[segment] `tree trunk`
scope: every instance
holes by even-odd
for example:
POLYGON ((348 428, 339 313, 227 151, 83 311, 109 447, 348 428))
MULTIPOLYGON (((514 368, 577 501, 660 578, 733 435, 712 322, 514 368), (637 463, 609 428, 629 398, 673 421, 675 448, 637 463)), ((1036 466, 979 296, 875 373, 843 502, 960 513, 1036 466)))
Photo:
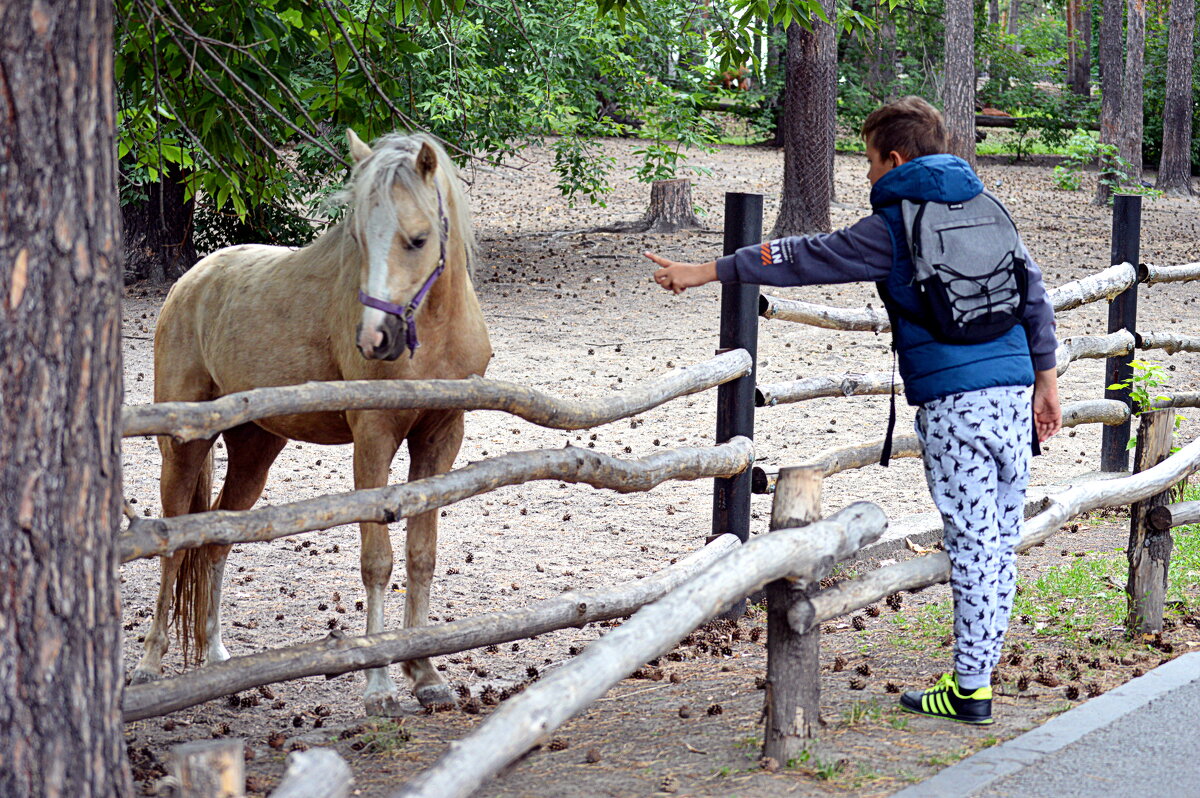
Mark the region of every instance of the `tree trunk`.
POLYGON ((656 181, 651 184, 651 196, 648 210, 643 221, 647 232, 670 233, 685 229, 698 229, 704 227, 694 214, 690 179, 673 179, 656 181))
POLYGON ((120 443, 121 369, 120 328, 121 247, 118 221, 114 131, 112 3, 100 0, 0 4, 0 66, 5 110, 0 117, 0 306, 0 636, 0 796, 61 796, 105 798, 133 795, 121 724, 122 680, 119 576, 115 545, 122 504, 120 443))
POLYGON ((975 164, 975 84, 973 6, 971 0, 947 0, 945 10, 945 76, 943 92, 944 114, 948 137, 948 152, 963 158, 974 168, 975 164))
MULTIPOLYGON (((1105 145, 1118 146, 1122 87, 1121 55, 1122 49, 1122 0, 1102 0, 1098 53, 1101 83, 1100 143, 1105 145)), ((1111 194, 1110 188, 1102 179, 1097 185, 1096 204, 1107 204, 1111 194)), ((1100 166, 1102 175, 1111 172, 1110 165, 1103 157, 1100 166)))
POLYGON ((1085 97, 1090 95, 1090 69, 1087 46, 1084 41, 1084 8, 1087 0, 1067 0, 1066 11, 1068 55, 1067 85, 1072 92, 1085 97))
POLYGON ((1081 13, 1080 22, 1080 37, 1079 70, 1083 77, 1086 90, 1080 93, 1087 97, 1091 97, 1092 43, 1092 29, 1093 21, 1092 12, 1093 0, 1080 0, 1081 13))
POLYGON ((988 0, 988 24, 991 26, 995 26, 999 24, 1000 18, 999 0, 988 0))
POLYGON ((1191 166, 1191 140, 1194 121, 1191 111, 1193 104, 1192 80, 1194 56, 1195 5, 1189 0, 1177 0, 1171 3, 1164 113, 1162 154, 1155 187, 1166 192, 1185 196, 1193 193, 1190 182, 1191 166))
POLYGON ((148 198, 144 201, 124 205, 121 210, 125 256, 125 282, 146 281, 162 284, 175 281, 196 262, 197 256, 193 236, 194 199, 184 200, 184 177, 174 169, 167 171, 165 180, 148 186, 148 198))
POLYGON ((886 4, 880 4, 876 9, 878 28, 872 35, 874 45, 868 75, 868 86, 872 97, 878 102, 883 103, 893 99, 893 86, 895 81, 896 35, 895 19, 886 4))
MULTIPOLYGON (((833 186, 833 159, 836 123, 836 38, 833 25, 813 18, 811 33, 794 22, 788 27, 787 74, 782 124, 784 143, 784 176, 779 215, 771 234, 771 238, 828 231, 832 229, 830 214, 833 186)), ((834 20, 833 0, 821 0, 829 20, 834 20)))
MULTIPOLYGON (((784 31, 778 26, 772 24, 767 43, 767 62, 764 86, 780 86, 779 77, 783 76, 786 83, 787 59, 786 49, 780 47, 778 42, 784 31)), ((781 106, 784 91, 776 91, 773 95, 765 98, 764 103, 773 113, 774 124, 771 133, 771 138, 763 143, 767 146, 782 147, 784 143, 781 106)))
POLYGON ((1019 20, 1020 0, 1011 0, 1008 13, 1007 25, 1006 32, 1013 37, 1017 34, 1019 28, 1018 25, 1019 20))
POLYGON ((1125 68, 1122 83, 1122 97, 1120 113, 1119 155, 1130 163, 1128 180, 1133 183, 1141 181, 1142 169, 1143 109, 1144 89, 1145 21, 1145 0, 1127 0, 1127 26, 1125 68))

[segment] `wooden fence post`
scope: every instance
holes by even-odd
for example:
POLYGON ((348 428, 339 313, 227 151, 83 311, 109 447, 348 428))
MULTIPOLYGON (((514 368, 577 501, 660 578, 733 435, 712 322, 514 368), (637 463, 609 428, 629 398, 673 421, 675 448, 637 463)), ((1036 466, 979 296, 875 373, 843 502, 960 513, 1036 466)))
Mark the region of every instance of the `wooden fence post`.
MULTIPOLYGON (((1140 257, 1141 196, 1118 194, 1113 197, 1111 260, 1113 265, 1129 261, 1137 269, 1140 257)), ((1127 421, 1121 425, 1103 427, 1102 436, 1101 467, 1102 472, 1121 472, 1129 469, 1127 445, 1130 437, 1131 422, 1127 421)), ((1133 334, 1136 342, 1137 286, 1136 282, 1109 303, 1108 333, 1126 330, 1133 334)), ((1128 389, 1109 389, 1110 385, 1128 381, 1132 375, 1131 363, 1136 353, 1132 350, 1129 354, 1107 358, 1105 368, 1105 398, 1123 401, 1132 411, 1132 402, 1128 389)))
MULTIPOLYGON (((1169 562, 1173 543, 1170 530, 1158 531, 1149 522, 1151 511, 1168 503, 1170 488, 1164 492, 1134 504, 1131 508, 1130 538, 1127 553, 1130 565, 1127 587, 1128 605, 1127 629, 1130 635, 1161 633, 1163 626, 1163 614, 1169 562)), ((1169 457, 1173 438, 1174 409, 1150 411, 1142 415, 1138 433, 1135 461, 1135 473, 1151 468, 1169 457)))
MULTIPOLYGON (((806 631, 794 629, 789 620, 790 611, 797 603, 807 602, 809 585, 798 585, 782 578, 765 586, 768 611, 767 680, 765 703, 766 726, 763 753, 784 767, 794 757, 805 738, 811 738, 820 721, 819 660, 820 627, 816 624, 806 631)), ((822 468, 808 466, 781 469, 775 489, 770 530, 803 527, 820 519, 822 468)), ((818 571, 813 579, 820 580, 827 567, 818 571)))
MULTIPOLYGON (((722 286, 719 346, 723 349, 743 348, 756 360, 758 324, 759 286, 739 283, 722 286)), ((711 539, 725 533, 736 534, 743 543, 749 538, 751 483, 751 471, 747 469, 736 476, 715 479, 711 539)), ((720 444, 740 435, 753 439, 756 373, 756 367, 750 374, 719 386, 717 396, 716 441, 720 444)), ((724 255, 732 254, 741 247, 759 243, 762 233, 762 195, 729 192, 725 196, 724 255)))
POLYGON ((216 739, 190 742, 175 746, 171 749, 172 757, 170 765, 171 774, 177 781, 179 798, 241 798, 245 795, 244 744, 243 739, 216 739))

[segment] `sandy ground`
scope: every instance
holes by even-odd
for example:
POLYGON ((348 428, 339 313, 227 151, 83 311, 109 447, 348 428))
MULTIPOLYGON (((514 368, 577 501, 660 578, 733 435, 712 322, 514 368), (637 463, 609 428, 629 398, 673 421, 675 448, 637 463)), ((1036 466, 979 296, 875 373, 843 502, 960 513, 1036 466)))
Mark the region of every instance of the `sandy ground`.
MULTIPOLYGON (((644 209, 647 187, 620 178, 606 208, 570 206, 556 194, 547 151, 531 151, 519 168, 468 172, 481 257, 476 281, 496 355, 486 376, 514 380, 563 397, 601 397, 680 365, 704 360, 716 350, 719 289, 711 286, 675 297, 654 287, 642 251, 649 248, 680 259, 708 259, 720 254, 724 192, 763 193, 768 230, 776 211, 783 156, 768 149, 724 148, 691 160, 713 171, 694 186, 707 230, 667 236, 580 234, 572 231, 639 217, 644 209)), ((510 487, 451 506, 443 514, 430 620, 434 623, 527 604, 572 589, 607 586, 643 576, 701 545, 710 530, 711 484, 669 483, 644 494, 623 495, 550 481, 510 487)), ((654 683, 642 703, 620 697, 647 688, 624 682, 574 726, 614 742, 590 765, 578 743, 570 746, 570 767, 548 768, 527 759, 484 793, 502 795, 640 795, 662 790, 696 795, 820 793, 831 786, 814 777, 757 774, 737 788, 716 771, 742 772, 751 764, 761 698, 753 679, 764 672, 761 646, 744 638, 719 665, 705 657, 677 662, 682 684, 654 683), (688 746, 715 754, 712 761, 656 738, 673 735, 669 725, 655 733, 642 729, 653 697, 672 706, 688 701, 706 733, 688 746), (669 748, 697 760, 692 772, 669 748), (705 714, 712 702, 725 705, 721 716, 705 714)), ((365 626, 355 527, 340 528, 233 549, 225 575, 225 642, 233 656, 314 639, 337 627, 356 632, 365 626)), ((166 748, 177 742, 216 735, 244 736, 259 755, 250 764, 254 791, 269 789, 279 771, 282 753, 265 744, 270 735, 348 729, 347 740, 361 739, 361 675, 309 680, 280 685, 252 711, 217 702, 127 727, 139 772, 149 787, 166 748)), ((1053 190, 1048 167, 985 159, 979 170, 986 184, 1007 203, 1051 286, 1091 274, 1109 263, 1110 214, 1089 204, 1090 193, 1053 190)), ((585 432, 548 431, 496 411, 471 413, 457 466, 513 450, 578 445, 621 457, 638 457, 663 447, 712 444, 715 419, 715 391, 672 402, 637 418, 585 432)), ((825 449, 881 437, 888 409, 885 396, 814 401, 762 410, 756 420, 757 461, 768 468, 799 463, 825 449)), ((760 326, 759 382, 889 369, 888 339, 868 333, 840 333, 780 322, 760 326)), ((548 634, 481 658, 481 651, 440 660, 450 684, 502 689, 526 682, 530 668, 551 669, 605 630, 595 627, 548 634)), ((357 751, 354 764, 363 795, 385 794, 479 720, 459 712, 425 716, 410 698, 405 743, 368 758, 357 751)), ((351 490, 351 448, 290 444, 278 459, 259 506, 351 490)), ((824 510, 830 512, 862 497, 878 502, 892 518, 932 509, 917 460, 898 460, 887 470, 874 467, 833 477, 824 486, 824 510)), ((1141 259, 1161 265, 1200 260, 1200 202, 1165 199, 1145 203, 1141 259)), ((124 300, 126 403, 148 403, 152 393, 152 336, 163 291, 134 285, 124 300)), ((1100 428, 1092 425, 1062 434, 1033 465, 1033 484, 1046 484, 1098 467, 1100 428)), ((1140 330, 1195 334, 1197 291, 1187 283, 1141 289, 1140 330)), ((157 591, 158 565, 142 560, 123 567, 127 668, 136 664, 157 591)), ((158 451, 151 440, 128 439, 124 449, 126 495, 141 514, 158 515, 158 451)), ((869 212, 865 157, 837 157, 835 225, 847 224, 869 212)), ((870 285, 771 290, 780 295, 848 307, 879 303, 870 285)), ((1102 396, 1101 360, 1074 363, 1059 383, 1064 403, 1102 396)), ((1059 337, 1105 332, 1106 308, 1102 302, 1059 315, 1059 337)), ((899 661, 897 679, 945 667, 948 650, 933 651, 934 665, 889 650, 883 638, 853 645, 899 661)), ((893 782, 837 783, 841 794, 883 794, 938 764, 894 767, 893 782)), ((1172 389, 1197 391, 1200 357, 1148 353, 1169 364, 1172 389)), ((392 627, 402 623, 402 529, 396 525, 396 587, 386 615, 392 627)), ((621 169, 633 165, 633 141, 604 144, 621 169)), ((753 532, 766 531, 771 498, 754 497, 753 532)), ((998 734, 1009 737, 1038 715, 1025 713, 998 734)), ((946 750, 979 735, 951 728, 946 750)), ((393 464, 392 481, 403 481, 407 465, 403 451, 393 464)), ((183 669, 175 646, 165 659, 168 674, 183 669)), ((1187 412, 1182 437, 1196 437, 1196 414, 1187 412)), ((903 407, 899 431, 911 424, 911 410, 903 407)), ((1121 545, 1112 528, 1103 544, 1121 545)), ((218 480, 224 451, 217 445, 218 480)))

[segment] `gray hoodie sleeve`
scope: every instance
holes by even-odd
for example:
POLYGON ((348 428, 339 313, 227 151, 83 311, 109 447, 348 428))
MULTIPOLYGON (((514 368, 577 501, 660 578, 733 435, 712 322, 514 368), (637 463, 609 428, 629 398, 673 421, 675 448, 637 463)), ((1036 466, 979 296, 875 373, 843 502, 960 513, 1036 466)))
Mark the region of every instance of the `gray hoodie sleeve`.
POLYGON ((764 242, 739 249, 736 253, 717 259, 718 278, 724 283, 737 282, 777 286, 793 286, 867 281, 873 282, 885 279, 892 266, 892 248, 891 235, 883 218, 872 214, 851 226, 829 234, 789 237, 764 242))
POLYGON ((1026 331, 1035 370, 1040 371, 1055 368, 1057 343, 1054 310, 1047 293, 1040 268, 1030 255, 1022 241, 1022 248, 1028 274, 1027 299, 1022 321, 1026 331))

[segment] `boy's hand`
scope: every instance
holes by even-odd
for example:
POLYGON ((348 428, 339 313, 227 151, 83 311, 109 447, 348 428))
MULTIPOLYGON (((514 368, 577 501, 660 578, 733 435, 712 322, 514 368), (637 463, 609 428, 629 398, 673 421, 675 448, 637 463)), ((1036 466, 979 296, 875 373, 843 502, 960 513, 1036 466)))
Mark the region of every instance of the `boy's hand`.
POLYGON ((1033 397, 1033 414, 1039 442, 1044 442, 1061 430, 1062 416, 1057 389, 1057 376, 1055 368, 1036 372, 1033 397))
POLYGON ((688 288, 700 286, 717 280, 716 262, 712 261, 702 264, 685 263, 672 261, 650 252, 644 252, 645 256, 661 267, 654 273, 653 278, 656 283, 663 288, 677 294, 681 293, 688 288))

